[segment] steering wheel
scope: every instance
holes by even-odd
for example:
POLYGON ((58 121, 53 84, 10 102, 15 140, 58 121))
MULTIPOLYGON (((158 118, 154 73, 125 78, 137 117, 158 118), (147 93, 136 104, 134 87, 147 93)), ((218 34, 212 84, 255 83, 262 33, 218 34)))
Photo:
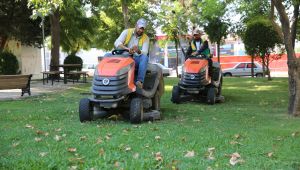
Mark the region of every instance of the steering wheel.
POLYGON ((129 52, 129 50, 125 49, 116 49, 112 51, 112 55, 120 55, 124 52, 129 52))

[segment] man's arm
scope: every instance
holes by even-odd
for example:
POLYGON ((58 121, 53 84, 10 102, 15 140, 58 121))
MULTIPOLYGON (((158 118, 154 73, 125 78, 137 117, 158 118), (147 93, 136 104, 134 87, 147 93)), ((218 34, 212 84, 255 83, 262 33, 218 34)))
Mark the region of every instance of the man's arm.
POLYGON ((124 43, 127 35, 128 30, 124 30, 116 40, 114 44, 115 48, 118 49, 125 49, 129 50, 131 49, 127 47, 122 43, 124 43))

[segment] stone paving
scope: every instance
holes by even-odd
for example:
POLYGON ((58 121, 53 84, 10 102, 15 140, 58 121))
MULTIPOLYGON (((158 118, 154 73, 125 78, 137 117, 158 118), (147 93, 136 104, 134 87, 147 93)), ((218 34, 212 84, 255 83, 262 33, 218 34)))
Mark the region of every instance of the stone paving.
MULTIPOLYGON (((68 82, 68 84, 64 84, 62 81, 58 82, 54 82, 53 86, 52 86, 50 81, 48 84, 46 82, 44 86, 43 83, 41 80, 34 80, 32 81, 31 82, 31 96, 35 96, 47 93, 54 93, 68 89, 72 88, 72 87, 82 83, 77 83, 73 84, 72 82, 68 82)), ((20 99, 25 98, 29 96, 26 92, 22 98, 21 93, 21 89, 13 89, 11 90, 0 90, 0 101, 3 100, 20 99)))

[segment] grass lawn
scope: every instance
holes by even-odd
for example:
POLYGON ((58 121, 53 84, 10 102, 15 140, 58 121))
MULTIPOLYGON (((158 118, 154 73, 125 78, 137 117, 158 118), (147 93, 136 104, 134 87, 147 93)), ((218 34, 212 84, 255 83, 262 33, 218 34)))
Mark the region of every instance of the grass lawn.
POLYGON ((276 78, 271 82, 257 78, 224 78, 223 94, 227 100, 223 104, 209 105, 202 103, 187 103, 176 105, 170 102, 172 86, 179 80, 175 78, 165 78, 166 90, 161 103, 164 119, 153 123, 146 122, 139 125, 132 125, 127 121, 99 120, 88 123, 80 123, 78 115, 78 102, 84 95, 79 93, 87 93, 90 88, 90 84, 82 85, 62 93, 32 97, 16 101, 0 101, 0 169, 157 169, 249 169, 300 169, 300 119, 287 116, 288 87, 286 78, 276 78), (234 157, 233 153, 237 153, 241 156, 235 161, 234 157), (236 165, 230 165, 230 159, 236 165))

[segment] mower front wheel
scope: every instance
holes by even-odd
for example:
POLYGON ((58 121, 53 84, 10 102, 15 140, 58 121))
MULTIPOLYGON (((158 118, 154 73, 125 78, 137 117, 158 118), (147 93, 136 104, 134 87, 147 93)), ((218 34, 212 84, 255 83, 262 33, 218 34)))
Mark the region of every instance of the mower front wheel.
POLYGON ((172 96, 171 101, 174 103, 179 104, 180 102, 180 88, 177 86, 173 86, 172 92, 172 96))
POLYGON ((136 124, 141 123, 141 122, 143 118, 143 100, 140 98, 134 98, 131 100, 130 107, 130 122, 134 124, 136 124))
POLYGON ((90 100, 88 98, 84 98, 80 100, 79 107, 79 114, 80 122, 91 121, 93 117, 92 114, 92 106, 90 100))
POLYGON ((216 92, 214 87, 210 87, 208 90, 207 95, 207 103, 212 105, 215 104, 216 98, 216 92))

